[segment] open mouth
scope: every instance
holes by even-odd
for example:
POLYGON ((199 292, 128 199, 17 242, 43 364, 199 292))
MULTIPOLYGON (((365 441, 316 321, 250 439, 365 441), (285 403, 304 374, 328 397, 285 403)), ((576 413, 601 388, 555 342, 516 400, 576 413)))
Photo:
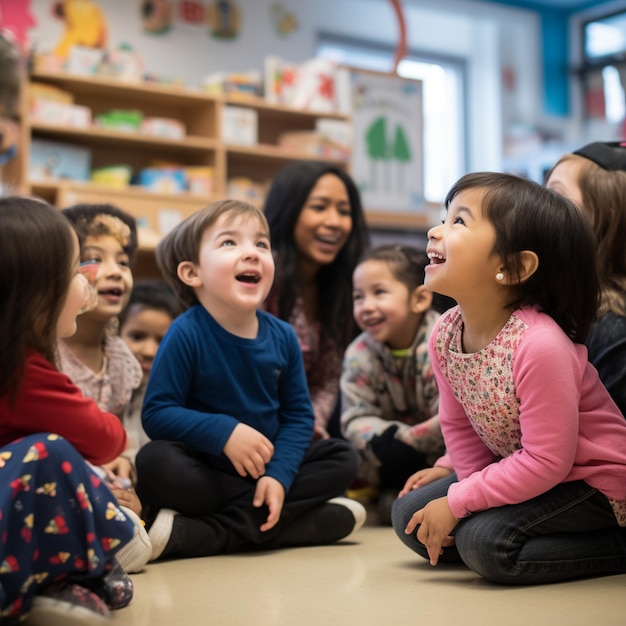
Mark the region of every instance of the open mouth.
POLYGON ((430 260, 431 265, 434 265, 444 263, 446 259, 441 255, 435 252, 429 252, 427 256, 430 260))
POLYGON ((117 297, 121 297, 123 292, 122 293, 122 289, 118 288, 111 288, 113 289, 100 290, 99 289, 98 294, 106 297, 108 296, 117 297))
POLYGON ((257 284, 260 280, 260 274, 249 272, 251 273, 243 273, 236 276, 236 280, 246 283, 253 284, 257 284))

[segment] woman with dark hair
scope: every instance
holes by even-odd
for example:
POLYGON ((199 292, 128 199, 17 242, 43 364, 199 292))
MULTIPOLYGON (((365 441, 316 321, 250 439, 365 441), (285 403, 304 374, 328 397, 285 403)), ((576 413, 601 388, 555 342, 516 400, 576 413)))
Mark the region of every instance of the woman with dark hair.
POLYGON ((290 163, 275 176, 266 199, 264 209, 270 228, 271 244, 276 264, 276 279, 265 305, 266 310, 293 325, 297 333, 304 359, 308 384, 315 415, 315 436, 327 438, 329 422, 337 405, 343 353, 355 334, 356 329, 352 314, 352 273, 369 242, 369 238, 359 192, 352 178, 341 168, 324 162, 305 161, 290 163))

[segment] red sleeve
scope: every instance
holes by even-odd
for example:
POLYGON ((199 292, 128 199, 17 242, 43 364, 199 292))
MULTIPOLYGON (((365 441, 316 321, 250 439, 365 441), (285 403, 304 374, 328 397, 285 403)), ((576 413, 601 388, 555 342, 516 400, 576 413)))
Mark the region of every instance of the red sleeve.
POLYGON ((39 354, 33 353, 28 357, 22 382, 14 402, 10 402, 10 394, 0 399, 0 444, 5 444, 22 436, 40 432, 51 432, 66 438, 91 464, 100 465, 109 462, 121 454, 126 447, 126 435, 123 425, 117 416, 100 410, 92 399, 84 397, 68 376, 60 372, 39 354))

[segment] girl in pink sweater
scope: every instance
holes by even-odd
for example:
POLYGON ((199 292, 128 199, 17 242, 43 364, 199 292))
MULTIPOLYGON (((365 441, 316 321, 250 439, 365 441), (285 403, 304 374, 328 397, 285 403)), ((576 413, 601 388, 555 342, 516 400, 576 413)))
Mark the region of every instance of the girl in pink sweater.
POLYGON ((531 182, 505 174, 477 173, 460 178, 446 197, 447 219, 429 231, 426 288, 453 297, 459 305, 443 315, 432 335, 429 348, 440 395, 439 414, 448 454, 431 467, 410 476, 392 510, 393 527, 403 542, 435 565, 440 561, 460 561, 490 581, 507 584, 529 584, 561 581, 579 577, 626 572, 626 422, 587 359, 584 341, 595 314, 598 292, 594 236, 584 214, 574 204, 531 182))

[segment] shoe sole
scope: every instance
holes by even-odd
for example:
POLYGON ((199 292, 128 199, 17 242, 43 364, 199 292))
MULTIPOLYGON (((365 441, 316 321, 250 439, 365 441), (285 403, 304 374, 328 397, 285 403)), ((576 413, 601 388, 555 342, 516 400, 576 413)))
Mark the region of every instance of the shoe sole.
POLYGON ((131 510, 126 507, 121 507, 125 515, 131 519, 135 525, 137 531, 131 540, 116 553, 115 557, 119 563, 127 573, 136 573, 142 570, 150 559, 152 552, 152 543, 139 517, 131 510))
POLYGON ((150 561, 158 559, 163 553, 171 536, 174 522, 174 517, 177 513, 170 509, 161 509, 157 515, 148 533, 152 548, 151 552, 150 561))
POLYGON ((364 506, 360 502, 344 497, 337 497, 327 501, 328 504, 334 504, 342 506, 350 510, 354 518, 355 522, 354 527, 350 533, 346 537, 350 536, 357 531, 364 525, 367 516, 367 512, 364 506))

